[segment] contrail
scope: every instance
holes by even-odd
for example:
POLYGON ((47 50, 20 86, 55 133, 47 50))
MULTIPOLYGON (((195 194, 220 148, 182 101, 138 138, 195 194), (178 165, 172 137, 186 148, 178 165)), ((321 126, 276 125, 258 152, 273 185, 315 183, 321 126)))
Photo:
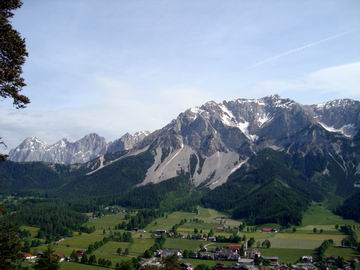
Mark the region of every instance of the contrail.
POLYGON ((326 38, 313 42, 310 43, 303 46, 292 49, 279 54, 265 59, 254 64, 247 68, 250 69, 251 69, 262 65, 272 61, 298 52, 317 45, 339 38, 350 33, 354 32, 356 30, 351 30, 349 31, 344 32, 334 35, 330 36, 326 38))

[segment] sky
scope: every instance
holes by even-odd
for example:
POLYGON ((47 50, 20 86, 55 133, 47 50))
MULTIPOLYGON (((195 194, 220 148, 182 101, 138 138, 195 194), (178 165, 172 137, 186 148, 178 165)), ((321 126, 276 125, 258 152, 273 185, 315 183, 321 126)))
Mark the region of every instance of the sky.
POLYGON ((301 1, 273 0, 262 1, 258 0, 106 0, 23 0, 24 5, 17 11, 12 23, 26 40, 29 55, 22 71, 27 84, 22 92, 32 100, 27 109, 16 110, 8 99, 0 101, 0 132, 8 146, 6 151, 14 147, 27 137, 35 136, 51 144, 64 137, 74 141, 91 132, 95 132, 111 141, 126 133, 141 130, 153 131, 162 127, 188 108, 202 104, 210 100, 220 101, 241 98, 257 98, 273 94, 278 94, 305 104, 313 104, 339 98, 360 99, 360 0, 305 0, 301 1))

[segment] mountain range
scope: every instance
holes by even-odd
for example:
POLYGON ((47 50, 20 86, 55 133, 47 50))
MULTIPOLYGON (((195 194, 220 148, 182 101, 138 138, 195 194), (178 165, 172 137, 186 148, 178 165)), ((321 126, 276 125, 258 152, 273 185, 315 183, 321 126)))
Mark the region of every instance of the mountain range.
POLYGON ((141 131, 133 134, 134 135, 127 133, 120 138, 114 141, 109 143, 102 137, 94 133, 88 134, 79 140, 74 142, 69 142, 65 137, 54 144, 49 145, 36 137, 31 137, 26 139, 18 146, 9 152, 9 160, 17 162, 28 162, 39 161, 49 163, 71 164, 87 162, 106 153, 114 153, 120 151, 131 149, 135 144, 139 142, 150 133, 147 131, 141 131))
POLYGON ((186 110, 164 127, 151 133, 126 134, 120 139, 108 144, 99 135, 91 134, 74 143, 63 140, 49 146, 34 138, 27 139, 15 149, 10 152, 10 161, 42 161, 48 164, 18 163, 6 162, 0 166, 0 175, 8 181, 0 181, 0 186, 10 191, 20 187, 12 173, 22 171, 13 167, 32 166, 32 170, 26 169, 26 175, 22 177, 23 185, 20 190, 38 189, 46 178, 41 179, 43 173, 55 175, 51 188, 56 194, 99 197, 110 196, 118 198, 119 202, 140 207, 144 200, 135 201, 135 197, 152 195, 148 202, 155 200, 160 203, 166 199, 166 194, 157 191, 167 189, 173 197, 180 186, 185 192, 177 194, 202 194, 198 197, 204 205, 232 213, 234 217, 251 219, 256 223, 266 222, 295 223, 299 221, 299 216, 311 201, 336 200, 347 197, 356 191, 355 187, 360 179, 360 102, 348 99, 336 100, 314 105, 303 105, 289 99, 275 95, 257 99, 241 99, 219 102, 210 101, 200 106, 186 110), (55 165, 50 163, 61 163, 66 165, 55 165), (35 179, 37 184, 30 185, 35 179))

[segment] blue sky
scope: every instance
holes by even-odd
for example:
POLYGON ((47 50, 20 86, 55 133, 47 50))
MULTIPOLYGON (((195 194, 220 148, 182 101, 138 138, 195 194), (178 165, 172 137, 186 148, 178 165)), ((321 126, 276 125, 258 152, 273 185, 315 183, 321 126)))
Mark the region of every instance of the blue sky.
POLYGON ((120 137, 123 133, 146 129, 152 131, 163 126, 185 109, 211 100, 220 101, 241 97, 256 98, 276 93, 306 104, 316 103, 337 98, 360 98, 360 0, 267 1, 245 0, 196 0, 147 0, 141 1, 109 0, 105 1, 91 0, 25 0, 23 6, 16 14, 13 21, 15 27, 26 39, 29 55, 23 72, 28 85, 23 92, 31 98, 32 103, 24 110, 15 110, 8 101, 3 101, 0 109, 3 116, 0 120, 1 132, 10 149, 29 136, 37 136, 50 144, 63 137, 75 140, 90 132, 96 132, 110 140, 120 137))

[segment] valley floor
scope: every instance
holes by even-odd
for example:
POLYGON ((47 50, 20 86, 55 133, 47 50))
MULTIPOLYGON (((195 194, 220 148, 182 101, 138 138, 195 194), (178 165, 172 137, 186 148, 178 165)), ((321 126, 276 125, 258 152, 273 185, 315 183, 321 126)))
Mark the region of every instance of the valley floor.
MULTIPOLYGON (((277 256, 282 263, 293 264, 302 256, 314 256, 316 248, 320 246, 322 242, 328 239, 334 239, 334 247, 329 248, 326 252, 325 256, 341 256, 346 259, 359 258, 360 254, 351 248, 341 248, 341 242, 346 236, 334 227, 342 224, 356 225, 358 229, 360 225, 351 220, 345 220, 329 211, 319 204, 315 204, 305 213, 302 225, 277 232, 262 232, 261 228, 267 226, 278 227, 275 223, 257 227, 256 231, 251 227, 246 227, 238 233, 242 237, 246 235, 246 239, 254 238, 254 247, 259 249, 263 256, 277 256), (271 244, 271 248, 261 248, 261 243, 267 239, 271 244), (318 232, 313 232, 315 227, 318 232)), ((157 230, 164 230, 169 231, 174 225, 184 223, 177 227, 177 232, 185 236, 198 232, 202 234, 207 234, 212 230, 215 235, 231 236, 240 225, 240 221, 232 219, 225 214, 212 209, 198 208, 198 213, 180 212, 174 212, 159 218, 150 223, 143 231, 132 232, 133 242, 120 242, 110 241, 97 249, 92 254, 99 258, 103 258, 112 261, 112 267, 124 260, 130 260, 136 257, 143 256, 144 252, 155 243, 152 233, 157 230), (128 254, 118 255, 119 247, 123 251, 128 250, 128 254)), ((73 237, 62 239, 54 244, 55 251, 69 257, 74 250, 86 250, 90 244, 101 240, 111 232, 116 232, 116 226, 125 220, 124 213, 119 213, 90 219, 86 225, 95 226, 95 233, 75 233, 73 237)), ((178 238, 166 238, 163 248, 196 251, 201 247, 211 250, 229 245, 229 243, 210 242, 205 240, 198 240, 178 238)), ((71 262, 62 262, 61 270, 104 269, 98 266, 92 266, 71 262)), ((194 267, 200 264, 213 266, 220 261, 196 259, 183 259, 180 261, 191 263, 194 267)), ((30 249, 32 253, 46 249, 45 245, 30 249)), ((32 236, 36 235, 37 228, 25 227, 31 232, 32 236)), ((232 264, 235 262, 224 261, 224 264, 232 264)))

